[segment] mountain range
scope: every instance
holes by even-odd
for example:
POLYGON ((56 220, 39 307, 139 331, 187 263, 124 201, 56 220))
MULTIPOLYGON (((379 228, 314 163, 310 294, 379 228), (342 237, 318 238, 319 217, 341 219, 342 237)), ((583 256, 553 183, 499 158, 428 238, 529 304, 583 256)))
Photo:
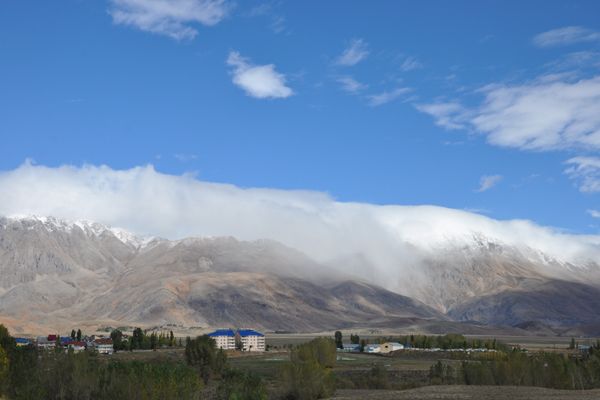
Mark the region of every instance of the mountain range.
POLYGON ((328 263, 316 262, 310 256, 272 240, 241 241, 231 237, 208 237, 173 240, 137 236, 124 230, 86 221, 72 222, 50 217, 1 217, 0 222, 0 321, 16 332, 27 333, 69 330, 75 326, 113 326, 174 327, 178 329, 200 329, 224 326, 249 326, 270 331, 316 332, 335 329, 415 329, 432 332, 484 333, 494 331, 570 334, 600 334, 600 267, 594 262, 576 264, 551 257, 537 249, 510 245, 477 232, 450 239, 442 244, 397 261, 403 272, 401 281, 384 288, 356 273, 356 268, 370 268, 360 257, 328 263))

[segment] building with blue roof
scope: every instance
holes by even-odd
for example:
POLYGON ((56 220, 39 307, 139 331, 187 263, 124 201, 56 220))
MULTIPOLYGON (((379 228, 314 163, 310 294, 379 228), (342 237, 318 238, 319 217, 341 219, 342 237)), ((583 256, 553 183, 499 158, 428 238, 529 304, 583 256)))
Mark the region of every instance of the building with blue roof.
POLYGON ((250 329, 239 329, 238 332, 238 336, 242 344, 242 351, 248 351, 265 352, 265 338, 264 334, 254 330, 250 329))
POLYGON ((15 338, 16 345, 19 347, 25 346, 29 346, 31 344, 31 340, 26 338, 15 338))
POLYGON ((235 350, 235 336, 236 338, 235 332, 231 329, 219 329, 215 331, 208 334, 208 336, 215 340, 217 347, 224 350, 235 350))

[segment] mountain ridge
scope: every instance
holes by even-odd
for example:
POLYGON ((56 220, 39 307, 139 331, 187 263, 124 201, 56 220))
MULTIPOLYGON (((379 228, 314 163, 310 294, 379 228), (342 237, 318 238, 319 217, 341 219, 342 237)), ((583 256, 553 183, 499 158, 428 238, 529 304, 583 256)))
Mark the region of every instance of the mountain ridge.
MULTIPOLYGON (((339 327, 396 325, 413 317, 431 327, 435 320, 439 326, 461 327, 454 322, 510 326, 536 326, 535 320, 554 329, 564 330, 567 324, 579 324, 593 330, 600 319, 600 311, 590 313, 590 308, 581 306, 568 290, 551 292, 568 304, 578 304, 588 315, 584 317, 576 307, 555 307, 554 315, 544 316, 544 302, 531 300, 536 296, 544 298, 535 288, 552 288, 552 282, 568 282, 563 287, 579 284, 577 293, 595 293, 593 267, 568 264, 517 248, 475 236, 474 243, 463 242, 427 255, 412 267, 402 266, 405 273, 404 290, 391 291, 344 272, 344 265, 330 270, 303 253, 272 240, 240 241, 232 237, 198 237, 170 240, 153 237, 142 238, 123 230, 88 221, 70 222, 50 217, 0 217, 0 316, 15 326, 21 319, 22 328, 32 321, 41 326, 66 325, 83 321, 112 321, 123 324, 201 326, 249 325, 268 330, 317 331, 339 327), (510 316, 505 305, 514 297, 533 308, 510 316)), ((594 295, 588 295, 584 302, 595 304, 594 295)))

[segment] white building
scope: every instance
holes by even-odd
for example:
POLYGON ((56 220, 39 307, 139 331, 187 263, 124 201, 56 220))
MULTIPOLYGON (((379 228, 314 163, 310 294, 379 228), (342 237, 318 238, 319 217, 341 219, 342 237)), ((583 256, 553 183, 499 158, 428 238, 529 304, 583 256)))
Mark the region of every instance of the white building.
POLYGON ((93 349, 99 353, 99 354, 103 354, 112 355, 114 351, 113 343, 112 339, 108 338, 100 338, 93 341, 93 349))
POLYGON ((217 348, 225 350, 235 350, 235 332, 231 329, 220 329, 208 334, 208 336, 215 340, 217 348))
POLYGON ((239 338, 242 344, 242 350, 247 351, 264 352, 266 347, 265 342, 265 336, 261 333, 254 330, 248 329, 239 329, 238 334, 239 338))
POLYGON ((54 350, 56 345, 56 337, 47 336, 45 337, 41 336, 37 338, 36 342, 38 349, 43 350, 54 350), (49 339, 54 339, 52 340, 49 339))
POLYGON ((86 350, 86 346, 85 342, 81 341, 73 341, 69 343, 68 342, 67 348, 68 346, 68 350, 75 352, 73 353, 78 353, 86 350))
POLYGON ((396 342, 386 342, 388 343, 383 343, 380 348, 380 352, 383 353, 388 353, 390 352, 404 349, 404 345, 401 344, 396 342))
POLYGON ((365 346, 364 351, 364 352, 369 353, 379 353, 381 352, 381 348, 380 345, 372 344, 365 346))

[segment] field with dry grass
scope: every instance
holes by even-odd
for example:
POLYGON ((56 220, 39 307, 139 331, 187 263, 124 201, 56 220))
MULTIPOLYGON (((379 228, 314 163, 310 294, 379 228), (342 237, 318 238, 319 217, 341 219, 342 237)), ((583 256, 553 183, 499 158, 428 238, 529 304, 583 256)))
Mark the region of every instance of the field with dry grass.
POLYGON ((454 385, 452 386, 428 386, 414 389, 399 391, 375 390, 338 390, 332 400, 355 400, 359 399, 374 400, 474 400, 480 399, 495 400, 591 400, 600 399, 600 390, 576 391, 557 390, 533 387, 495 386, 464 386, 454 385))

